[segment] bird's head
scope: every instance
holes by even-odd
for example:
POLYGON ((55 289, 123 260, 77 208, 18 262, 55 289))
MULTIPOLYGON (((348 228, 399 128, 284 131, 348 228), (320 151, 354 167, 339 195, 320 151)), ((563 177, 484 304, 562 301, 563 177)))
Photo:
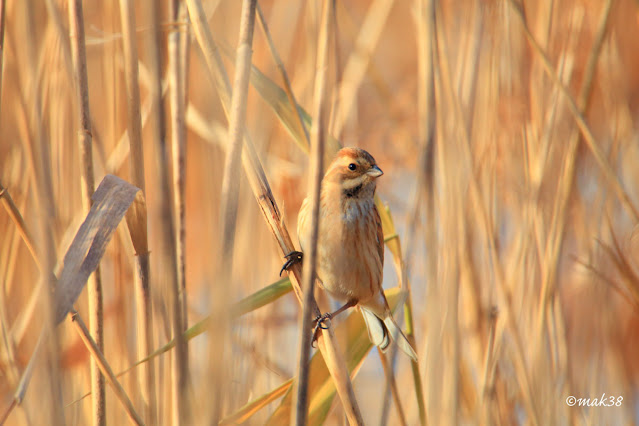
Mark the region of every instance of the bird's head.
POLYGON ((374 158, 366 151, 362 149, 353 147, 345 147, 338 152, 329 167, 324 178, 325 183, 336 184, 340 186, 343 193, 346 197, 359 197, 362 195, 373 195, 375 190, 375 180, 383 174, 382 170, 378 167, 374 158))

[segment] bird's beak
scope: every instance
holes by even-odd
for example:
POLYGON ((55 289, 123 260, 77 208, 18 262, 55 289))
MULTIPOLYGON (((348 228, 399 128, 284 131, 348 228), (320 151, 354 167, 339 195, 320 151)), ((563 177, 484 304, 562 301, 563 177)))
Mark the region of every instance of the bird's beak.
POLYGON ((374 178, 376 178, 382 175, 383 175, 383 171, 376 165, 375 165, 367 171, 366 174, 374 178))

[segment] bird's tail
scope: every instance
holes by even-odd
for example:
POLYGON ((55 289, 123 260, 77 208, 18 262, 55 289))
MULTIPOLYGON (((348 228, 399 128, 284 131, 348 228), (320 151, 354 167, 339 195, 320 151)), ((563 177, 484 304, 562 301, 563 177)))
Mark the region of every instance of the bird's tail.
POLYGON ((392 314, 387 316, 384 320, 384 324, 388 331, 392 339, 397 343, 398 347, 414 361, 417 361, 417 355, 415 351, 412 346, 395 321, 392 314))
POLYGON ((417 362, 417 355, 406 337, 398 326, 390 313, 387 317, 383 320, 366 308, 361 307, 361 311, 365 320, 370 340, 374 345, 378 346, 381 351, 385 352, 390 345, 391 339, 397 342, 399 348, 411 358, 417 362))

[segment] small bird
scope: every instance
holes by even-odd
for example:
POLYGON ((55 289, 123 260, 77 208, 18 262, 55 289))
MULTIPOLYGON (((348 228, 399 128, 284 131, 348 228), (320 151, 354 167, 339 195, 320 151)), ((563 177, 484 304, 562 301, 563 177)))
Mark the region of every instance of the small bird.
MULTIPOLYGON (((320 217, 317 256, 317 273, 320 286, 337 299, 347 303, 335 312, 318 317, 316 331, 325 319, 329 319, 355 305, 361 310, 366 323, 370 340, 384 352, 393 338, 401 349, 416 362, 417 355, 406 337, 395 322, 382 288, 384 252, 384 240, 380 216, 374 202, 376 181, 383 173, 372 156, 361 148, 347 147, 339 151, 330 165, 322 181, 320 200, 320 217)), ((290 252, 281 271, 302 260, 304 248, 309 246, 307 227, 311 226, 310 198, 306 197, 299 211, 297 230, 302 252, 290 252)))

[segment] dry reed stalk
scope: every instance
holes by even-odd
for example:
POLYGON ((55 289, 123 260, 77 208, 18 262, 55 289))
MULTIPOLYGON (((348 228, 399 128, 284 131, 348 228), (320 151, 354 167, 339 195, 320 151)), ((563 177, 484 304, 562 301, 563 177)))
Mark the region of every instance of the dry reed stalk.
POLYGON ((96 360, 98 366, 111 385, 117 398, 121 401, 126 412, 132 422, 138 425, 143 425, 144 423, 136 411, 127 395, 115 376, 111 368, 96 343, 91 336, 84 322, 78 313, 74 310, 70 310, 68 315, 72 323, 76 328, 79 334, 92 355, 92 359, 96 360))
POLYGON ((19 210, 11 196, 7 188, 5 188, 0 182, 0 201, 9 215, 10 218, 16 227, 18 232, 28 249, 38 269, 42 269, 42 266, 38 257, 34 243, 27 229, 26 224, 19 210))
MULTIPOLYGON (((456 249, 443 244, 437 251, 441 264, 435 284, 431 288, 426 300, 440 300, 432 303, 426 308, 429 312, 429 324, 428 343, 430 348, 442 346, 447 348, 445 355, 431 350, 427 360, 426 370, 431 372, 427 388, 427 399, 430 417, 430 422, 437 424, 454 424, 458 422, 459 398, 459 317, 458 306, 460 271, 461 267, 456 249), (436 371, 437 366, 441 366, 441 372, 436 371)), ((447 134, 446 121, 450 115, 454 104, 442 100, 442 92, 454 90, 450 86, 451 72, 441 63, 446 61, 447 50, 443 45, 444 32, 441 15, 441 4, 434 5, 432 35, 432 63, 434 79, 434 94, 438 107, 435 140, 437 140, 436 157, 437 164, 449 164, 461 144, 459 132, 447 134), (442 81, 446 79, 448 86, 442 81)), ((449 168, 442 166, 436 170, 442 186, 439 205, 440 227, 445 238, 455 241, 463 241, 463 232, 460 228, 458 211, 461 211, 461 200, 456 196, 465 177, 459 171, 459 167, 449 168)), ((456 128, 465 128, 459 114, 456 128)), ((454 97, 454 93, 449 94, 454 97)))
MULTIPOLYGON (((434 156, 436 111, 435 107, 433 61, 435 37, 435 0, 417 0, 415 20, 416 20, 417 40, 417 107, 418 125, 417 132, 420 151, 418 184, 421 188, 425 211, 426 220, 424 237, 426 246, 434 249, 438 245, 437 241, 434 176, 434 156)), ((424 391, 418 364, 413 362, 411 365, 419 414, 420 424, 425 426, 427 422, 424 391)), ((436 257, 427 252, 425 263, 426 267, 427 281, 431 283, 437 282, 437 266, 436 257)), ((410 308, 405 311, 405 321, 412 326, 412 297, 408 296, 406 307, 410 308)), ((428 354, 427 346, 419 353, 428 354)))
MULTIPOLYGON (((82 165, 81 182, 83 207, 86 214, 92 205, 91 197, 95 189, 92 153, 92 140, 91 117, 89 105, 89 99, 83 13, 82 0, 69 0, 69 17, 70 29, 69 33, 76 91, 77 107, 79 118, 79 141, 82 165)), ((90 331, 99 351, 104 351, 103 320, 103 300, 101 276, 99 266, 89 279, 88 286, 90 331)), ((96 361, 93 357, 90 362, 91 374, 93 425, 106 425, 105 398, 105 385, 104 380, 96 361)))
MULTIPOLYGON (((284 223, 280 212, 250 138, 245 131, 245 149, 242 156, 242 162, 252 190, 267 223, 277 241, 283 255, 287 254, 294 250, 294 246, 284 223)), ((230 93, 230 85, 220 56, 210 31, 207 25, 204 10, 199 0, 187 0, 188 9, 197 41, 201 48, 208 68, 209 74, 217 88, 224 110, 228 113, 230 93)), ((355 398, 351 380, 342 355, 336 351, 334 336, 331 327, 327 330, 323 330, 318 339, 318 346, 328 367, 345 410, 351 419, 362 418, 355 398)), ((301 277, 301 270, 299 265, 294 265, 289 275, 297 298, 301 302, 303 295, 300 287, 301 277)), ((315 315, 321 314, 316 305, 313 310, 315 315)))
POLYGON ((235 64, 235 73, 229 117, 229 128, 228 133, 229 141, 227 145, 222 188, 222 198, 220 210, 222 237, 222 260, 221 265, 223 274, 228 274, 227 278, 231 277, 232 260, 234 244, 239 190, 237 185, 239 181, 240 159, 242 151, 242 144, 246 115, 246 108, 251 62, 255 15, 256 0, 243 0, 240 25, 240 31, 235 64))
POLYGON ((178 292, 182 313, 183 330, 188 326, 187 315, 186 285, 185 276, 185 198, 186 124, 185 120, 186 104, 186 78, 184 74, 186 70, 185 62, 187 57, 187 52, 182 51, 185 47, 184 39, 188 39, 188 27, 182 23, 185 5, 181 0, 171 0, 169 9, 170 18, 174 23, 168 36, 170 104, 171 108, 171 129, 173 192, 175 247, 178 292))
POLYGON ((321 184, 324 170, 324 152, 326 129, 326 104, 325 100, 327 87, 329 31, 331 27, 332 7, 333 1, 324 1, 321 22, 319 28, 315 82, 314 87, 314 118, 311 130, 310 147, 310 171, 308 185, 308 193, 310 198, 311 214, 310 228, 307 230, 310 243, 309 247, 305 248, 305 258, 302 281, 302 288, 304 292, 302 311, 302 319, 299 329, 300 343, 298 351, 297 381, 295 385, 296 391, 292 406, 294 410, 291 423, 298 426, 306 425, 308 421, 309 352, 313 337, 311 331, 313 324, 312 315, 312 307, 315 303, 314 294, 314 287, 316 278, 317 258, 317 249, 319 233, 319 217, 321 184))
MULTIPOLYGON (((227 346, 229 325, 225 302, 229 299, 228 285, 233 285, 233 259, 240 188, 240 165, 245 130, 249 80, 252 56, 253 37, 254 33, 256 0, 243 0, 241 9, 239 33, 236 55, 234 79, 230 103, 226 152, 223 171, 220 208, 220 243, 221 251, 219 267, 220 285, 212 295, 211 307, 222 334, 216 339, 212 339, 212 363, 217 383, 216 389, 222 389, 228 381, 227 372, 221 367, 225 362, 224 350, 227 346)), ((222 407, 228 395, 227 391, 222 392, 216 391, 213 413, 213 418, 216 423, 222 418, 222 407)))
MULTIPOLYGON (((162 224, 160 228, 161 249, 158 254, 162 259, 161 264, 170 268, 172 261, 164 247, 170 244, 170 236, 172 232, 172 222, 170 218, 170 210, 166 220, 166 211, 168 207, 168 186, 166 174, 166 149, 164 105, 162 101, 162 73, 160 17, 157 1, 151 0, 144 3, 146 12, 149 18, 150 28, 149 34, 145 39, 149 64, 149 82, 148 86, 149 96, 145 103, 149 108, 142 107, 141 127, 148 117, 152 117, 152 135, 155 148, 152 152, 156 153, 157 175, 156 181, 162 186, 158 192, 160 200, 160 212, 162 224)), ((152 309, 150 299, 150 290, 147 286, 141 285, 137 287, 137 306, 143 316, 139 320, 137 349, 138 357, 148 356, 153 350, 152 309)), ((155 363, 152 359, 140 369, 139 378, 141 385, 141 396, 144 403, 144 414, 149 424, 157 424, 157 393, 156 388, 155 363)), ((144 266, 141 262, 148 262, 148 256, 143 256, 137 263, 139 269, 144 266)), ((129 147, 131 144, 131 135, 129 135, 129 147)))
MULTIPOLYGON (((392 366, 389 362, 387 355, 379 351, 379 355, 380 359, 384 372, 386 380, 390 388, 391 392, 396 408, 399 419, 400 424, 404 426, 407 425, 406 419, 404 411, 399 394, 396 381, 394 372, 392 366)), ((394 349, 393 354, 395 354, 398 352, 394 349)))

